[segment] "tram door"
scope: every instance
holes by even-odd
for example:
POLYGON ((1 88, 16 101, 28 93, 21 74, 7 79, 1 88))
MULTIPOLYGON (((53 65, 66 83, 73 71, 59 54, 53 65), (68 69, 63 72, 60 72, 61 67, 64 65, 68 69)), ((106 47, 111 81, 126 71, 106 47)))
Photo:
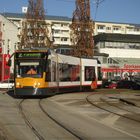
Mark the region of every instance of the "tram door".
POLYGON ((57 68, 58 70, 57 66, 58 68, 57 63, 56 61, 52 61, 51 66, 51 82, 53 85, 54 88, 55 86, 57 93, 59 89, 58 73, 58 72, 57 68))

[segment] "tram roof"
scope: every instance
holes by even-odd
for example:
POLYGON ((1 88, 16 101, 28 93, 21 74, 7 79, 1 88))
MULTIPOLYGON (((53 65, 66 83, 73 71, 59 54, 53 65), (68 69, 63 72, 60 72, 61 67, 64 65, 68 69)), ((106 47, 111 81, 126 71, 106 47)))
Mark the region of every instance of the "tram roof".
POLYGON ((26 48, 14 51, 17 52, 45 52, 51 50, 49 48, 43 47, 35 47, 31 48, 26 48))

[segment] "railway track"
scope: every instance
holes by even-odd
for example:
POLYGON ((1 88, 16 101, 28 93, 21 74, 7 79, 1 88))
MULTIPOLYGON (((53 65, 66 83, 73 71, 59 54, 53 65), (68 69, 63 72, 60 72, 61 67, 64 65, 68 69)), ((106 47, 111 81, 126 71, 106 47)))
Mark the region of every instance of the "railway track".
POLYGON ((133 103, 121 98, 113 97, 107 97, 106 95, 107 98, 112 99, 118 99, 116 100, 120 101, 120 105, 113 104, 109 102, 106 100, 104 99, 106 98, 101 98, 101 102, 102 101, 110 105, 125 111, 130 112, 128 113, 138 114, 139 111, 140 113, 140 107, 133 103))
MULTIPOLYGON (((42 135, 44 134, 40 133, 42 132, 37 130, 41 130, 36 128, 38 128, 38 126, 32 123, 24 111, 23 106, 23 102, 24 102, 28 99, 22 99, 18 105, 18 107, 20 111, 20 114, 21 112, 23 118, 25 122, 36 136, 39 140, 46 140, 46 137, 42 135)), ((46 123, 48 119, 47 119, 49 116, 49 119, 55 123, 57 125, 66 131, 68 132, 66 133, 68 133, 74 137, 75 137, 74 139, 78 140, 76 139, 82 140, 82 138, 71 131, 66 127, 64 126, 59 122, 48 114, 46 110, 43 108, 42 103, 41 104, 42 99, 39 99, 38 102, 39 109, 42 111, 45 116, 43 117, 47 116, 46 117, 46 123)), ((54 140, 59 138, 53 138, 54 140)))
MULTIPOLYGON (((110 137, 110 133, 115 135, 115 137, 120 137, 136 139, 140 138, 139 130, 140 126, 139 119, 137 118, 133 118, 134 116, 139 115, 140 112, 138 107, 136 105, 127 103, 127 102, 121 100, 117 94, 95 94, 86 95, 88 94, 81 94, 82 96, 78 95, 80 94, 75 95, 57 96, 53 98, 45 100, 45 99, 32 98, 24 99, 16 99, 16 105, 18 102, 18 107, 14 107, 20 111, 19 119, 22 124, 27 131, 25 131, 20 135, 16 137, 22 136, 30 139, 30 138, 42 140, 49 139, 57 140, 59 139, 63 140, 67 139, 74 140, 80 139, 79 140, 91 138, 96 138, 100 139, 100 135, 104 140, 104 137, 110 137), (101 133, 93 133, 93 129, 98 132, 101 131, 101 133), (138 112, 130 108, 137 108, 138 112), (25 133, 29 131, 29 134, 25 133), (86 96, 88 98, 85 100, 86 96)), ((138 99, 134 98, 137 104, 138 99)), ((125 99, 125 96, 120 96, 124 99, 125 99)), ((130 96, 126 99, 131 99, 130 96)), ((22 131, 23 129, 19 130, 22 131)))
MULTIPOLYGON (((93 106, 94 106, 100 109, 113 114, 124 118, 128 119, 132 121, 134 121, 138 123, 140 123, 140 120, 138 116, 137 118, 131 117, 132 115, 130 114, 135 114, 135 115, 139 113, 137 111, 137 113, 131 110, 127 109, 122 106, 120 106, 115 103, 113 103, 104 99, 105 98, 100 97, 98 102, 101 102, 99 103, 96 102, 98 101, 94 102, 90 97, 95 95, 97 94, 91 94, 86 97, 86 101, 93 106), (101 103, 103 104, 104 102, 104 105, 101 105, 99 104, 101 103)), ((140 109, 139 106, 135 106, 131 104, 126 103, 128 102, 122 101, 125 103, 122 105, 126 106, 137 107, 137 109, 140 109)), ((121 99, 115 98, 113 99, 117 99, 119 100, 121 99)), ((139 111, 140 113, 140 110, 139 111)))
POLYGON ((36 136, 39 140, 45 140, 45 139, 38 131, 32 124, 28 118, 23 110, 22 105, 22 103, 27 99, 22 99, 19 104, 18 106, 23 118, 25 121, 25 122, 36 136))
POLYGON ((39 105, 41 109, 44 113, 46 116, 47 116, 53 121, 61 127, 67 131, 75 137, 80 140, 84 140, 82 138, 71 131, 61 123, 54 118, 49 114, 48 115, 48 111, 47 113, 46 111, 41 104, 41 100, 39 100, 39 105))

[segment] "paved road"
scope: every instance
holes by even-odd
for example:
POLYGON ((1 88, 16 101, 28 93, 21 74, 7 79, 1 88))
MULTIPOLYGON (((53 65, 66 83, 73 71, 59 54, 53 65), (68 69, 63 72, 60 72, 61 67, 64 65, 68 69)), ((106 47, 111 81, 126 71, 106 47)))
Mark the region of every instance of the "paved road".
MULTIPOLYGON (((124 139, 131 140, 136 140, 140 139, 140 123, 109 113, 96 107, 89 104, 86 100, 86 97, 91 93, 74 93, 72 94, 67 94, 59 95, 49 98, 45 98, 41 100, 41 104, 45 111, 54 119, 60 124, 65 127, 74 134, 78 135, 80 139, 87 140, 126 140, 124 139)), ((20 112, 18 106, 19 102, 23 99, 17 99, 7 94, 2 94, 2 91, 0 91, 0 140, 35 140, 37 139, 36 135, 32 131, 27 125, 20 112)), ((47 140, 56 140, 54 139, 63 140, 61 139, 67 140, 71 140, 78 139, 67 131, 62 128, 57 124, 53 122, 43 114, 39 108, 38 103, 38 99, 29 99, 23 103, 23 109, 31 122, 41 135, 47 140)), ((102 89, 93 93, 97 96, 92 96, 91 99, 96 101, 97 105, 103 105, 105 108, 105 104, 98 100, 100 96, 101 97, 106 100, 110 100, 109 96, 117 98, 120 97, 139 106, 139 91, 121 90, 113 90, 102 89)), ((139 109, 137 109, 137 115, 140 115, 139 109)), ((118 100, 112 99, 113 100, 118 104, 118 100)), ((123 114, 123 111, 120 112, 123 114)))
MULTIPOLYGON (((44 100, 44 106, 49 106, 48 112, 52 115, 51 116, 55 118, 64 125, 67 126, 76 133, 78 133, 83 139, 100 140, 131 140, 140 139, 140 131, 139 133, 140 127, 140 123, 113 114, 105 111, 96 107, 94 107, 87 103, 85 99, 87 97, 87 93, 85 94, 71 94, 55 96, 46 100, 44 100), (56 115, 58 114, 62 114, 60 116, 56 115)), ((105 104, 98 100, 100 97, 105 95, 101 94, 96 94, 98 95, 94 95, 93 99, 96 104, 101 104, 99 105, 104 106, 105 104)), ((121 111, 122 114, 125 114, 125 111, 121 111)), ((140 111, 139 109, 138 115, 140 116, 140 111)), ((134 116, 136 115, 135 113, 134 116)))
POLYGON ((20 113, 19 112, 19 108, 18 110, 17 105, 20 100, 21 99, 16 99, 12 97, 7 94, 2 94, 2 91, 0 94, 0 127, 2 131, 4 140, 5 139, 12 140, 30 140, 28 139, 32 140, 36 139, 36 137, 27 126, 20 113))

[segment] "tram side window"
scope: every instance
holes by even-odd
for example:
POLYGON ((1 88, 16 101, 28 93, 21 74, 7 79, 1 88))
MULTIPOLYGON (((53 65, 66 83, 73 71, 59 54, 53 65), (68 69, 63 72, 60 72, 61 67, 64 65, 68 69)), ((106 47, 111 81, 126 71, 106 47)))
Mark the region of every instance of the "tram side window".
POLYGON ((56 81, 56 62, 49 60, 48 59, 46 70, 46 81, 51 82, 49 81, 53 82, 56 81))
POLYGON ((51 80, 51 61, 49 60, 47 61, 46 72, 46 81, 50 82, 51 80))
POLYGON ((51 72, 51 81, 56 81, 56 62, 52 61, 51 72))
POLYGON ((78 65, 71 65, 70 73, 71 75, 70 74, 71 80, 72 81, 79 81, 80 79, 80 66, 78 65))
POLYGON ((58 65, 58 73, 59 81, 63 81, 62 66, 62 64, 60 62, 58 65))
POLYGON ((91 66, 85 66, 85 81, 92 81, 96 78, 95 75, 95 67, 91 66))
POLYGON ((67 64, 61 64, 59 70, 60 71, 59 74, 61 71, 61 74, 59 78, 60 78, 60 81, 70 81, 70 72, 69 65, 67 64))
POLYGON ((79 79, 80 75, 80 69, 79 65, 75 65, 65 64, 59 64, 59 80, 62 81, 79 81, 80 77, 79 79))
POLYGON ((101 67, 98 67, 98 80, 102 80, 102 78, 101 67))

